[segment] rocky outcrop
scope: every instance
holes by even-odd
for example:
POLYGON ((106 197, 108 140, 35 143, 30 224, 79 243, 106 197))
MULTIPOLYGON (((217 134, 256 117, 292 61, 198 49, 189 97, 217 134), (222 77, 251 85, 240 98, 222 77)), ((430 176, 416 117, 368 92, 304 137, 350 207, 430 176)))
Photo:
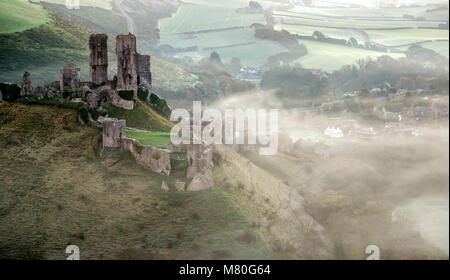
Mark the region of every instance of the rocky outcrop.
POLYGON ((108 66, 108 53, 107 44, 108 36, 105 34, 92 34, 89 39, 90 59, 90 70, 91 82, 92 82, 98 85, 106 84, 108 80, 107 72, 108 66))
POLYGON ((186 186, 185 182, 183 182, 178 180, 175 182, 175 186, 176 190, 181 192, 185 191, 185 184, 186 186))
POLYGON ((47 96, 48 89, 44 87, 40 86, 37 86, 32 92, 32 96, 38 97, 36 98, 40 100, 46 98, 47 96))
POLYGON ((169 188, 166 182, 167 181, 163 181, 161 187, 161 189, 165 191, 169 191, 169 188))
POLYGON ((112 95, 112 105, 114 105, 114 106, 128 110, 133 110, 134 108, 134 101, 130 100, 126 100, 121 98, 117 93, 118 92, 113 92, 112 95))
POLYGON ((22 83, 21 85, 22 89, 22 95, 25 96, 31 95, 32 91, 32 87, 30 79, 30 73, 26 71, 25 73, 24 71, 22 83))
MULTIPOLYGON (((110 89, 110 86, 106 85, 97 88, 91 91, 89 90, 86 91, 87 95, 86 96, 86 102, 89 110, 93 110, 94 109, 98 111, 100 111, 105 108, 109 106, 112 102, 112 98, 114 93, 114 91, 110 89)), ((83 88, 82 92, 85 92, 85 89, 83 88)))
POLYGON ((211 168, 200 173, 195 174, 194 178, 193 179, 189 185, 186 190, 191 192, 205 190, 211 188, 214 184, 214 182, 211 168))
POLYGON ((65 65, 65 67, 60 72, 60 91, 63 92, 64 90, 68 90, 81 87, 80 86, 80 68, 77 68, 75 64, 69 63, 65 65))
POLYGON ((197 174, 202 173, 213 168, 213 163, 212 156, 213 150, 211 145, 195 144, 190 144, 186 146, 187 154, 189 165, 187 173, 187 178, 194 178, 197 174))

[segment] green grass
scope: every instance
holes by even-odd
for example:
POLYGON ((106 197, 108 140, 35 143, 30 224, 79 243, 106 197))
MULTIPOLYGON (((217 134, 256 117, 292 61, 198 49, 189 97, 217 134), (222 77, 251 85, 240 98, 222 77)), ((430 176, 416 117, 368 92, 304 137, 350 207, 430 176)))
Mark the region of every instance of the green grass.
POLYGON ((300 35, 305 36, 312 36, 314 31, 318 31, 322 33, 328 37, 340 39, 344 39, 348 40, 351 37, 355 38, 361 45, 364 41, 364 37, 358 32, 353 30, 347 29, 328 28, 320 27, 302 26, 298 25, 276 24, 275 27, 276 30, 286 30, 291 33, 300 35))
POLYGON ((158 114, 146 105, 140 100, 135 100, 136 104, 134 110, 127 110, 113 106, 112 105, 107 108, 109 116, 110 117, 121 119, 125 119, 127 127, 131 127, 141 129, 154 131, 161 132, 170 132, 172 125, 173 127, 172 123, 158 114))
MULTIPOLYGON (((424 43, 418 44, 421 46, 425 48, 431 49, 443 56, 449 57, 449 42, 426 42, 428 43, 424 43)), ((404 47, 398 48, 405 51, 410 47, 408 46, 404 47)))
POLYGON ((287 51, 280 45, 274 42, 266 40, 261 40, 254 37, 254 32, 252 28, 241 28, 238 29, 196 34, 191 37, 187 37, 183 35, 171 34, 173 35, 162 35, 161 44, 167 44, 176 47, 183 48, 195 46, 200 50, 194 53, 187 53, 193 56, 209 57, 211 52, 216 51, 221 57, 224 62, 229 62, 234 57, 240 58, 242 62, 247 65, 260 65, 265 63, 267 58, 276 54, 287 51))
POLYGON ((29 29, 38 27, 51 21, 51 19, 48 13, 41 6, 29 3, 27 0, 0 0, 0 34, 4 34, 24 31, 29 29))
POLYGON ((101 145, 101 131, 79 124, 75 111, 41 106, 28 106, 3 102, 0 106, 0 152, 2 156, 0 163, 0 241, 0 259, 66 259, 65 247, 70 243, 80 247, 82 259, 211 259, 221 251, 225 251, 234 259, 264 259, 270 256, 266 245, 232 202, 223 197, 223 191, 217 187, 198 193, 175 192, 174 182, 179 180, 189 183, 184 177, 163 177, 139 167, 129 153, 122 153, 112 158, 101 160, 98 155, 101 145), (252 243, 241 242, 240 237, 247 232, 256 237, 252 243), (167 182, 171 191, 166 193, 160 189, 163 179, 167 182))
POLYGON ((81 78, 86 80, 89 76, 89 55, 88 44, 89 36, 92 31, 61 16, 50 12, 53 20, 50 24, 46 24, 34 29, 24 31, 20 33, 6 34, 0 34, 0 76, 0 80, 4 81, 20 83, 24 71, 30 71, 33 86, 59 80, 59 72, 69 60, 81 68, 81 78))
MULTIPOLYGON (((110 10, 112 9, 112 4, 113 0, 81 0, 80 2, 80 6, 93 7, 95 7, 110 10)), ((66 4, 66 0, 44 0, 41 2, 45 2, 55 4, 64 5, 66 4)), ((38 1, 33 1, 36 2, 40 2, 38 1)))
MULTIPOLYGON (((449 40, 449 34, 448 30, 432 29, 401 29, 399 30, 367 30, 367 32, 370 37, 372 41, 386 45, 391 46, 398 45, 409 44, 422 41, 431 40, 449 40)), ((450 43, 446 42, 447 46, 450 43)))
POLYGON ((368 57, 374 58, 385 55, 388 55, 394 58, 404 57, 404 55, 400 53, 385 53, 356 48, 352 48, 335 44, 306 40, 300 40, 308 49, 308 54, 295 61, 294 63, 299 63, 306 68, 321 69, 329 72, 340 69, 344 65, 356 64, 358 60, 368 57))
MULTIPOLYGON (((182 2, 185 2, 183 3, 201 5, 215 7, 224 8, 235 9, 239 8, 246 7, 250 4, 248 0, 233 0, 221 1, 201 0, 187 0, 182 2)), ((274 2, 273 2, 269 0, 258 0, 260 1, 256 1, 264 7, 262 8, 268 8, 272 6, 274 6, 274 2)))
POLYGON ((143 132, 127 130, 126 134, 127 136, 128 137, 133 138, 139 141, 142 145, 146 145, 160 147, 165 148, 168 144, 170 141, 170 133, 164 132, 143 132))
POLYGON ((172 17, 160 20, 159 25, 161 32, 161 38, 168 34, 175 34, 185 32, 227 28, 239 26, 249 26, 256 22, 261 23, 265 23, 264 15, 260 14, 241 14, 237 13, 235 8, 225 8, 205 6, 183 4, 172 17))
POLYGON ((152 79, 152 86, 155 88, 160 88, 171 91, 183 90, 184 89, 194 87, 199 84, 200 84, 199 77, 189 72, 179 65, 160 59, 152 55, 151 61, 152 79))

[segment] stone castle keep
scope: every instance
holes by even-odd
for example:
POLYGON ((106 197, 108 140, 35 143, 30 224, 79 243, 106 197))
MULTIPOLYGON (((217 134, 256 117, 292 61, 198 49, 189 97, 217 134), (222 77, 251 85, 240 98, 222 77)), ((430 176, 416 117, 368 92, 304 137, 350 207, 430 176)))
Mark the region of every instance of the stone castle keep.
MULTIPOLYGON (((150 56, 139 54, 136 49, 136 37, 132 34, 116 36, 117 76, 112 80, 108 80, 108 36, 104 34, 92 34, 89 39, 89 49, 90 81, 82 82, 80 76, 80 68, 68 62, 60 72, 59 80, 33 89, 31 85, 29 72, 24 72, 22 84, 22 95, 35 97, 39 100, 46 98, 60 98, 60 102, 77 102, 83 105, 85 116, 83 120, 79 117, 80 121, 97 126, 102 125, 103 146, 100 156, 105 159, 123 151, 130 152, 140 166, 164 176, 170 176, 172 172, 171 155, 175 153, 186 153, 186 177, 193 180, 185 189, 184 183, 179 182, 174 185, 178 191, 197 191, 212 187, 214 183, 212 176, 214 146, 203 144, 185 144, 175 145, 171 143, 164 148, 143 145, 136 140, 126 136, 126 121, 108 117, 108 107, 112 105, 127 110, 133 110, 137 100, 139 99, 167 118, 170 114, 171 110, 166 101, 156 95, 152 97, 162 102, 151 103, 152 80, 150 56), (145 94, 141 94, 143 89, 145 94)), ((168 190, 166 182, 163 189, 168 190)), ((176 157, 172 160, 181 160, 176 157)))
POLYGON ((107 83, 108 79, 107 73, 108 65, 108 51, 107 44, 108 36, 105 34, 92 34, 89 39, 90 59, 90 76, 92 82, 99 85, 107 83))
MULTIPOLYGON (((131 90, 137 93, 138 87, 146 88, 150 93, 151 89, 150 55, 142 55, 137 52, 136 45, 136 37, 132 34, 126 35, 117 35, 116 40, 117 70, 117 90, 131 90)), ((107 74, 108 64, 108 46, 107 41, 109 37, 105 34, 92 34, 89 41, 90 57, 90 64, 91 82, 102 86, 108 82, 107 74)))

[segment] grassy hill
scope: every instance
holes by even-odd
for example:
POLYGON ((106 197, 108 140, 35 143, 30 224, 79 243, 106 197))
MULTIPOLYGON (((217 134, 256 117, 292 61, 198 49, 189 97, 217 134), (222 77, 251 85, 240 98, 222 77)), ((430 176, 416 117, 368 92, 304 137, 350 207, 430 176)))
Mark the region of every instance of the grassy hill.
POLYGON ((89 35, 93 32, 83 26, 69 20, 49 10, 49 14, 53 20, 49 23, 36 28, 27 30, 19 33, 5 34, 0 34, 0 81, 20 83, 24 71, 30 71, 33 86, 35 86, 59 79, 59 70, 63 68, 66 63, 70 61, 81 67, 82 80, 89 78, 89 56, 88 45, 89 35))
MULTIPOLYGON (((0 34, 0 82, 6 82, 21 83, 23 71, 29 71, 31 75, 31 80, 34 87, 59 79, 59 72, 67 62, 72 62, 81 68, 81 80, 89 80, 89 57, 88 42, 90 34, 98 32, 109 32, 105 29, 106 24, 99 26, 91 24, 86 18, 87 14, 84 14, 84 18, 72 19, 67 16, 50 4, 45 4, 47 10, 52 19, 50 23, 18 33, 6 34, 0 34), (77 23, 78 20, 84 24, 77 23)), ((183 67, 152 56, 151 65, 151 70, 153 74, 153 87, 155 91, 171 103, 181 100, 198 100, 206 97, 211 99, 217 97, 216 85, 208 80, 190 72, 183 67)), ((109 67, 108 71, 110 80, 115 75, 117 65, 115 51, 115 42, 114 37, 110 35, 108 40, 109 52, 109 67)), ((112 26, 112 30, 119 33, 119 27, 112 26)), ((182 101, 174 105, 184 105, 182 101)), ((111 12, 110 17, 115 13, 111 12)))
POLYGON ((25 30, 37 27, 50 22, 51 19, 47 11, 38 5, 30 3, 26 0, 0 0, 0 34, 5 34, 24 31, 25 30))
POLYGON ((75 111, 42 106, 30 106, 0 102, 0 258, 27 259, 66 259, 65 249, 68 244, 74 244, 80 247, 82 259, 216 259, 220 258, 255 259, 266 259, 272 255, 256 230, 224 194, 227 190, 218 186, 206 191, 193 193, 165 192, 160 189, 162 181, 166 180, 170 188, 174 191, 174 181, 183 177, 162 177, 139 167, 127 152, 103 161, 98 156, 101 145, 101 131, 78 124, 75 111))
POLYGON ((131 111, 120 108, 113 106, 108 107, 108 111, 109 117, 112 117, 120 119, 125 119, 128 127, 154 131, 161 132, 169 132, 173 125, 171 122, 164 118, 149 107, 139 100, 136 100, 136 107, 131 111))

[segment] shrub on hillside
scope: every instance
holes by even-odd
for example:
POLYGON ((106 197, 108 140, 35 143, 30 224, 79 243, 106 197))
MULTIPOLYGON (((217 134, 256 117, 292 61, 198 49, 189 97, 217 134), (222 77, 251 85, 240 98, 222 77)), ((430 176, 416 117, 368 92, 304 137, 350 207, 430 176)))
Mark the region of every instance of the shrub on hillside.
POLYGON ((89 122, 89 116, 88 111, 84 106, 80 106, 77 110, 77 111, 79 115, 81 120, 86 124, 89 122))
POLYGON ((120 97, 125 100, 132 101, 134 98, 134 91, 130 90, 121 90, 117 92, 120 97))
POLYGON ((3 99, 6 101, 13 101, 19 98, 20 98, 21 90, 21 88, 16 84, 7 84, 1 83, 0 86, 0 90, 2 93, 3 99))
POLYGON ((157 95, 153 93, 151 93, 150 98, 150 105, 161 115, 167 118, 169 118, 171 114, 171 109, 167 103, 167 101, 161 98, 157 95))
POLYGON ((149 92, 148 91, 147 89, 139 88, 138 91, 137 95, 140 100, 144 102, 146 102, 148 97, 149 92))

